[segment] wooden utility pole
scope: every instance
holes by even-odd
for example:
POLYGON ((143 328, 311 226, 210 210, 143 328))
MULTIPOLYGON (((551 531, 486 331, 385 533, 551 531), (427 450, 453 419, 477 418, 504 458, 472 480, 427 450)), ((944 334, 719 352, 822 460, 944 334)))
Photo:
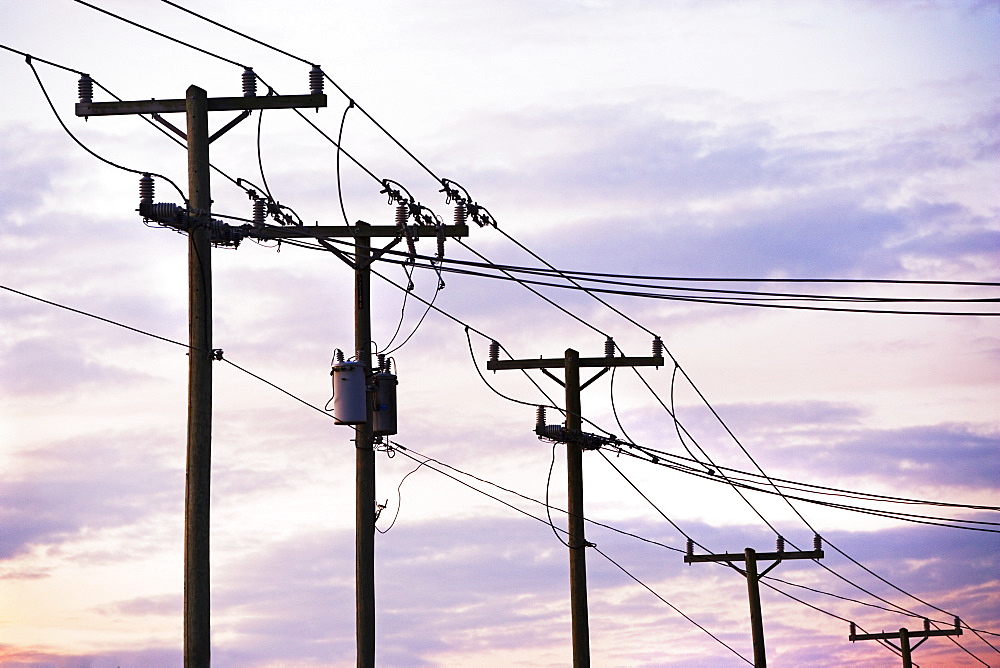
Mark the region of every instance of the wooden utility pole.
POLYGON ((855 622, 851 622, 849 640, 853 642, 859 640, 878 640, 899 651, 901 655, 903 668, 912 668, 913 664, 911 656, 913 650, 923 643, 929 637, 962 635, 959 617, 954 618, 954 629, 938 630, 932 630, 928 619, 924 618, 924 629, 920 631, 910 631, 905 628, 900 628, 898 632, 886 632, 871 634, 857 634, 855 622), (889 641, 897 638, 900 642, 898 647, 889 641), (910 640, 914 638, 921 638, 919 642, 911 645, 910 640))
POLYGON ((698 555, 693 554, 693 543, 689 539, 687 553, 684 559, 685 563, 714 562, 724 562, 745 576, 747 581, 755 668, 766 668, 766 658, 762 613, 759 589, 759 580, 784 560, 790 560, 823 558, 824 554, 822 550, 820 536, 814 537, 814 549, 810 551, 799 551, 789 552, 784 550, 784 539, 778 538, 778 551, 774 552, 757 553, 753 548, 746 548, 743 553, 710 554, 698 555), (762 559, 776 561, 759 573, 757 562, 762 559), (745 562, 745 570, 735 566, 732 562, 745 562))
MULTIPOLYGON (((369 391, 366 401, 366 422, 355 426, 356 473, 356 635, 358 668, 375 668, 375 587, 374 564, 375 518, 375 457, 373 425, 373 400, 369 391)), ((374 226, 358 220, 353 226, 296 226, 280 227, 268 226, 250 231, 250 235, 260 239, 313 238, 331 250, 336 248, 325 242, 327 238, 354 237, 355 246, 353 263, 341 254, 354 270, 355 290, 354 294, 355 346, 358 361, 364 364, 367 375, 372 371, 370 289, 371 263, 402 240, 406 231, 400 225, 374 226), (372 251, 371 238, 393 238, 387 246, 372 251)), ((416 225, 413 229, 429 234, 455 238, 469 236, 469 226, 462 224, 433 227, 416 225)))
POLYGON ((205 90, 191 85, 184 99, 94 103, 88 99, 76 104, 76 116, 95 116, 149 114, 187 140, 189 199, 185 225, 188 235, 189 319, 189 368, 184 550, 184 667, 189 668, 207 668, 210 664, 210 499, 212 400, 212 362, 216 354, 212 346, 211 246, 214 240, 212 234, 209 144, 249 115, 250 110, 326 106, 326 96, 322 94, 288 96, 208 98, 205 90), (242 111, 239 116, 213 135, 208 133, 208 111, 242 111), (186 132, 182 132, 163 119, 158 114, 186 113, 186 132))
POLYGON ((647 358, 613 356, 614 344, 609 337, 606 347, 606 356, 601 358, 581 358, 576 350, 567 349, 563 358, 515 360, 499 360, 492 357, 486 367, 491 370, 539 369, 565 388, 566 415, 565 430, 552 439, 565 441, 567 445, 568 533, 573 664, 575 668, 586 668, 590 666, 589 625, 586 574, 586 547, 590 545, 585 538, 583 491, 582 452, 588 448, 581 430, 582 422, 581 391, 613 367, 663 366, 662 354, 647 358), (582 367, 601 368, 599 372, 584 383, 580 383, 580 371, 582 367), (562 368, 565 375, 561 381, 547 369, 562 368))
POLYGON ((188 151, 189 201, 193 214, 188 236, 189 308, 189 370, 187 468, 185 503, 184 649, 186 666, 205 667, 210 666, 210 500, 212 401, 212 366, 211 207, 207 97, 205 90, 191 85, 186 96, 188 151))
MULTIPOLYGON (((373 404, 371 392, 366 392, 366 422, 355 427, 356 478, 356 604, 357 668, 375 668, 375 592, 374 557, 375 523, 375 456, 373 432, 373 404)), ((355 347, 358 361, 362 363, 366 374, 371 373, 370 263, 371 259, 370 238, 362 233, 355 237, 355 347)), ((365 223, 358 223, 361 232, 371 228, 365 223)))

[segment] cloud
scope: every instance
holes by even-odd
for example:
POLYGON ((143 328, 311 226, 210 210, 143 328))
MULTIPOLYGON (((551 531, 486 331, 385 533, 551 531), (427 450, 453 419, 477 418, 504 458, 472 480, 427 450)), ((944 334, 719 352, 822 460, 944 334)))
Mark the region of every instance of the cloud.
MULTIPOLYGON (((22 451, 12 458, 2 477, 5 492, 0 501, 0 511, 5 529, 0 546, 0 558, 8 559, 23 554, 32 547, 70 545, 90 532, 127 527, 136 528, 142 521, 177 507, 183 487, 182 472, 159 461, 168 442, 162 436, 146 432, 106 432, 98 436, 80 437, 22 451)), ((128 548, 113 555, 98 551, 76 556, 78 560, 116 561, 128 559, 155 544, 161 535, 155 531, 134 536, 128 548)))

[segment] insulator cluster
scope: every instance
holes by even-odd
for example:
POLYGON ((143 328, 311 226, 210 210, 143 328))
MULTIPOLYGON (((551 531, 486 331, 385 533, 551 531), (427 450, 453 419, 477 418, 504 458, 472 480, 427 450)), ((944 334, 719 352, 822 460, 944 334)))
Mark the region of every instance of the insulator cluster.
POLYGON ((154 197, 154 181, 149 174, 143 174, 140 179, 139 186, 140 204, 145 203, 152 204, 154 197))
POLYGON ((93 86, 94 82, 89 74, 82 74, 78 82, 79 101, 82 103, 91 103, 93 100, 93 86))
POLYGON ((242 88, 244 97, 255 97, 257 94, 257 78, 252 67, 246 67, 242 74, 242 88))
POLYGON ((396 206, 395 219, 395 223, 400 226, 404 226, 408 220, 409 214, 409 209, 407 205, 403 204, 399 204, 396 206))
POLYGON ((554 425, 536 424, 535 433, 541 439, 551 441, 576 444, 585 450, 595 450, 600 448, 604 445, 610 445, 618 443, 617 438, 613 436, 606 436, 568 429, 562 425, 554 425))
POLYGON ((615 353, 615 343, 612 337, 608 336, 605 342, 605 357, 614 357, 615 353))
MULTIPOLYGON (((140 199, 139 213, 145 219, 185 232, 190 231, 192 227, 188 211, 185 207, 172 203, 153 203, 152 198, 152 192, 150 184, 149 199, 140 199)), ((210 232, 210 243, 215 246, 230 246, 236 248, 247 235, 251 225, 234 226, 219 220, 211 219, 208 225, 210 232)), ((141 181, 141 196, 147 193, 142 190, 146 184, 141 181)))
POLYGON ((170 203, 153 203, 151 196, 149 200, 140 200, 139 214, 145 219, 180 229, 187 229, 188 225, 187 220, 187 212, 185 208, 176 204, 170 203))
POLYGON ((313 66, 309 73, 309 79, 310 95, 319 95, 323 94, 324 88, 324 74, 319 65, 313 65, 313 66))

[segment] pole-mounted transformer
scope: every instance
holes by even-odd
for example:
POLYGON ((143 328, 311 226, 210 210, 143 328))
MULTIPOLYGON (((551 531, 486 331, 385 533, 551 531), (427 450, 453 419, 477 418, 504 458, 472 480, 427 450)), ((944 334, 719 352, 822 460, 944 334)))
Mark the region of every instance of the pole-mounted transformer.
POLYGON ((373 376, 373 435, 378 436, 393 435, 397 433, 397 403, 396 403, 398 379, 391 371, 391 360, 385 361, 383 356, 379 354, 380 360, 380 368, 373 376))
POLYGON ((338 350, 331 369, 333 396, 333 414, 336 425, 354 425, 366 423, 367 401, 366 365, 359 361, 344 361, 342 353, 338 350))

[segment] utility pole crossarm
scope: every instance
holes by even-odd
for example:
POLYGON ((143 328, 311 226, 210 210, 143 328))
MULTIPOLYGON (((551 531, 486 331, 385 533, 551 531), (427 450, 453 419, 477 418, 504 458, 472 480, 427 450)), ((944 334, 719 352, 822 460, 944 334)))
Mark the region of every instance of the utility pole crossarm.
MULTIPOLYGON (((298 108, 318 108, 327 106, 327 98, 325 94, 309 95, 285 95, 211 98, 207 100, 207 111, 232 111, 298 108)), ((94 116, 177 113, 187 112, 186 99, 157 100, 152 100, 103 102, 80 102, 75 105, 75 115, 85 117, 94 116)))
MULTIPOLYGON (((755 555, 758 560, 776 560, 781 561, 799 559, 820 559, 824 557, 824 550, 813 550, 811 551, 776 552, 756 552, 755 555)), ((722 554, 685 555, 684 563, 721 562, 742 562, 746 560, 746 553, 726 553, 722 554)))
MULTIPOLYGON (((605 357, 579 358, 578 367, 584 367, 605 368, 610 367, 663 366, 664 362, 662 355, 652 357, 605 357)), ((495 371, 500 370, 540 369, 565 368, 566 363, 565 358, 541 358, 539 359, 511 360, 492 360, 487 363, 487 369, 495 371)))

